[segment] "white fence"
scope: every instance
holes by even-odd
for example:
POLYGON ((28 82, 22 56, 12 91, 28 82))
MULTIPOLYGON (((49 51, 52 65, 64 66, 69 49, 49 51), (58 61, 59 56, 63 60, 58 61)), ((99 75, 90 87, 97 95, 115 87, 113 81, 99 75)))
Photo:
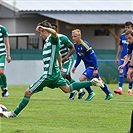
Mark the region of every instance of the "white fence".
MULTIPOLYGON (((27 60, 14 60, 10 63, 8 63, 6 64, 5 73, 7 77, 8 85, 14 85, 31 84, 33 83, 42 75, 43 71, 43 64, 42 60, 32 60, 34 61, 29 60, 25 61, 27 60)), ((77 81, 84 70, 84 67, 82 62, 78 67, 75 73, 76 74, 71 74, 73 78, 77 81)))

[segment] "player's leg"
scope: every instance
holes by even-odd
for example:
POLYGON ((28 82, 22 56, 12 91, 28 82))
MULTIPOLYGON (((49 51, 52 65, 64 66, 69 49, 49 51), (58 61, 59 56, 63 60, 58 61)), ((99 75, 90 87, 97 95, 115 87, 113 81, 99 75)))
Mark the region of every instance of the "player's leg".
POLYGON ((43 87, 48 86, 48 87, 50 86, 54 87, 58 87, 60 86, 60 87, 65 93, 70 93, 68 92, 75 90, 73 89, 78 90, 80 90, 80 88, 90 86, 92 85, 95 86, 103 87, 103 83, 97 79, 94 79, 90 81, 82 82, 75 82, 69 85, 67 85, 67 83, 65 79, 61 76, 57 80, 56 82, 54 79, 52 86, 51 84, 52 80, 46 78, 44 74, 40 79, 29 87, 25 92, 25 94, 22 100, 13 112, 3 112, 3 115, 8 118, 11 117, 16 117, 26 106, 29 102, 30 98, 34 92, 35 93, 36 93, 43 90, 43 87), (61 86, 59 85, 64 85, 66 86, 61 86))
MULTIPOLYGON (((87 96, 86 101, 88 101, 92 100, 92 99, 95 95, 95 94, 89 85, 88 87, 84 88, 86 89, 88 93, 88 98, 87 96)), ((82 81, 86 81, 88 79, 87 75, 88 77, 90 72, 89 70, 91 69, 87 68, 89 69, 86 69, 80 77, 79 79, 82 83, 82 81)))
MULTIPOLYGON (((66 74, 64 73, 62 74, 63 78, 67 79, 70 83, 70 84, 74 82, 75 82, 75 80, 71 78, 70 73, 66 74)), ((69 98, 69 100, 74 100, 74 99, 76 95, 77 94, 75 90, 74 90, 70 93, 69 98)))
POLYGON ((104 85, 104 87, 100 87, 102 90, 106 95, 105 100, 109 100, 113 98, 113 96, 110 90, 109 90, 107 85, 105 84, 107 83, 104 83, 99 74, 98 72, 98 75, 96 76, 100 81, 101 79, 101 81, 104 85))
MULTIPOLYGON (((78 91, 78 99, 82 99, 83 96, 85 95, 85 91, 82 88, 78 91)), ((70 83, 72 84, 73 83, 76 82, 74 79, 71 77, 71 82, 70 83)), ((75 90, 74 91, 70 93, 70 96, 75 94, 74 93, 76 92, 75 90)), ((71 76, 71 75, 70 75, 71 76)))
POLYGON ((104 88, 100 88, 105 92, 106 95, 105 100, 109 100, 113 98, 113 95, 112 94, 105 83, 104 84, 104 88))
POLYGON ((18 114, 26 107, 29 102, 30 98, 32 94, 29 89, 29 87, 25 92, 23 99, 21 101, 14 111, 7 112, 3 112, 3 114, 6 118, 13 117, 17 117, 18 114))
MULTIPOLYGON (((71 58, 69 59, 62 64, 62 67, 63 69, 61 73, 64 79, 65 78, 66 79, 71 83, 75 82, 75 80, 71 78, 70 73, 73 62, 73 60, 71 58)), ((77 94, 75 90, 74 89, 71 93, 70 91, 69 100, 74 100, 74 99, 76 95, 77 94)))
MULTIPOLYGON (((82 89, 81 88, 78 92, 78 99, 83 99, 81 98, 85 95, 85 91, 82 89)), ((74 99, 76 95, 76 91, 75 90, 71 92, 69 98, 69 100, 74 100, 74 99)), ((76 82, 71 76, 70 74, 66 75, 67 78, 65 79, 69 79, 70 83, 71 84, 75 82, 76 82)))
POLYGON ((92 90, 91 87, 86 87, 88 88, 84 88, 87 90, 88 94, 87 98, 84 100, 89 101, 90 101, 94 98, 92 97, 95 97, 95 93, 93 91, 89 91, 92 90))
POLYGON ((22 110, 26 107, 30 100, 31 95, 33 94, 30 90, 29 88, 25 91, 24 96, 22 100, 14 111, 15 115, 17 116, 21 111, 22 110))
MULTIPOLYGON (((132 93, 132 87, 133 81, 128 83, 128 88, 127 95, 131 95, 132 93)), ((126 71, 125 76, 127 79, 127 75, 128 67, 130 63, 130 61, 127 65, 126 63, 126 71)))
MULTIPOLYGON (((119 70, 119 76, 118 83, 118 87, 115 91, 114 89, 114 93, 121 95, 122 95, 122 89, 125 77, 124 76, 126 72, 126 67, 122 68, 124 69, 119 70)), ((119 66, 123 64, 124 61, 122 60, 120 60, 119 66)))
MULTIPOLYGON (((103 82, 100 77, 99 73, 97 73, 97 74, 94 78, 93 74, 94 68, 90 67, 88 68, 84 71, 82 75, 84 75, 86 78, 91 79, 96 78, 100 80, 104 85, 104 86, 100 88, 103 90, 106 95, 105 100, 108 100, 112 98, 113 96, 109 90, 106 84, 104 83, 103 82)), ((93 97, 92 98, 96 95, 93 93, 92 94, 93 97)), ((91 95, 90 93, 89 95, 91 95)), ((89 97, 89 96, 88 95, 88 97, 89 97)))
POLYGON ((0 57, 0 75, 1 85, 2 93, 2 97, 7 97, 9 95, 7 85, 7 79, 5 73, 4 75, 5 61, 6 57, 7 56, 3 55, 1 56, 0 57))
POLYGON ((63 92, 68 93, 74 91, 72 90, 76 90, 79 91, 81 87, 82 88, 87 88, 89 86, 97 86, 103 88, 104 86, 103 82, 100 80, 96 78, 94 78, 90 81, 76 82, 73 83, 69 85, 64 86, 60 85, 60 88, 63 92))
MULTIPOLYGON (((94 78, 93 73, 93 68, 92 67, 88 67, 82 74, 80 77, 80 81, 84 81, 89 80, 94 78)), ((88 94, 87 99, 86 97, 86 101, 88 101, 92 100, 92 99, 95 95, 95 94, 91 87, 89 86, 85 88, 87 90, 88 94)))
POLYGON ((2 81, 1 80, 1 76, 0 79, 0 84, 2 92, 3 92, 2 81))
POLYGON ((14 111, 8 112, 3 112, 3 115, 8 118, 11 117, 15 117, 26 107, 30 100, 30 96, 31 97, 33 93, 36 93, 43 90, 43 87, 47 85, 45 84, 48 84, 47 80, 46 82, 44 82, 45 80, 44 74, 40 79, 35 82, 35 83, 28 87, 29 88, 25 91, 24 96, 23 98, 14 111))
POLYGON ((129 83, 128 87, 129 86, 127 93, 127 95, 131 95, 132 93, 132 86, 133 82, 129 82, 128 85, 129 83))
MULTIPOLYGON (((74 61, 74 60, 72 57, 70 58, 62 64, 62 67, 63 69, 61 73, 63 77, 64 78, 68 80, 69 80, 70 83, 74 83, 75 81, 71 76, 71 69, 73 65, 74 61)), ((70 91, 69 100, 74 100, 74 99, 76 95, 77 94, 75 90, 74 89, 71 93, 70 91)), ((81 88, 79 91, 78 99, 81 99, 83 95, 84 92, 81 88)))
POLYGON ((97 78, 104 84, 104 87, 100 87, 102 90, 106 95, 105 100, 111 100, 109 99, 113 98, 113 96, 109 89, 108 88, 106 84, 106 82, 105 84, 101 78, 100 79, 100 74, 98 72, 97 75, 94 77, 97 78))

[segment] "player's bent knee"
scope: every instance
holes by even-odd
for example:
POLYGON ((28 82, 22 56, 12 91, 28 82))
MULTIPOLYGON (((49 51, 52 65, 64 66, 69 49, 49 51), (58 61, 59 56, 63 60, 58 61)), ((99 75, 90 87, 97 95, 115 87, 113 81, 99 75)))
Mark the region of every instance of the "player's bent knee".
POLYGON ((70 91, 70 90, 69 86, 63 86, 59 88, 65 93, 69 93, 70 91))
POLYGON ((81 75, 79 79, 80 82, 83 81, 87 80, 87 77, 85 75, 81 75))
POLYGON ((28 89, 27 89, 24 94, 26 96, 30 97, 32 94, 32 92, 28 89))
POLYGON ((0 69, 0 75, 3 75, 4 73, 4 69, 0 69))

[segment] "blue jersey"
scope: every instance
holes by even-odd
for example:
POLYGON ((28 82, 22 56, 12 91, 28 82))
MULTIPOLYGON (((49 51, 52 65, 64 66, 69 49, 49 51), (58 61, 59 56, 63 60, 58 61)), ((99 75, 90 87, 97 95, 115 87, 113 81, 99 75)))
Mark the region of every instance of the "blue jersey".
POLYGON ((133 42, 132 44, 128 44, 128 53, 126 54, 130 55, 132 53, 133 49, 133 42))
POLYGON ((86 68, 91 67, 98 68, 98 65, 96 56, 94 51, 88 42, 81 40, 81 44, 74 44, 77 56, 76 62, 74 66, 75 67, 77 67, 82 59, 82 61, 83 61, 86 68))
POLYGON ((127 47, 128 43, 125 36, 125 33, 123 33, 122 35, 121 33, 120 39, 120 43, 118 44, 122 46, 122 50, 121 53, 120 58, 124 58, 125 55, 127 55, 127 47))

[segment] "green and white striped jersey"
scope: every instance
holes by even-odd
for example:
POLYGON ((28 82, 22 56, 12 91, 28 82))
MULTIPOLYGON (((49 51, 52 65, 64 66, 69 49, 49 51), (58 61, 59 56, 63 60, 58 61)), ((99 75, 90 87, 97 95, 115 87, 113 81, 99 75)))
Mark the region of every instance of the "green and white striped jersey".
POLYGON ((59 77, 60 72, 59 68, 57 64, 58 57, 60 48, 59 38, 54 38, 50 35, 44 42, 43 55, 42 53, 43 57, 44 69, 44 74, 48 76, 50 76, 50 78, 54 78, 54 79, 59 77))
POLYGON ((4 40, 4 38, 8 37, 8 33, 6 28, 4 26, 0 25, 0 57, 2 55, 6 55, 6 46, 4 40))
MULTIPOLYGON (((62 58, 66 56, 70 51, 70 49, 68 47, 73 44, 72 43, 68 38, 68 37, 62 34, 58 34, 59 39, 60 43, 60 52, 62 56, 62 58)), ((74 55, 72 55, 68 58, 72 58, 70 57, 74 55)))

